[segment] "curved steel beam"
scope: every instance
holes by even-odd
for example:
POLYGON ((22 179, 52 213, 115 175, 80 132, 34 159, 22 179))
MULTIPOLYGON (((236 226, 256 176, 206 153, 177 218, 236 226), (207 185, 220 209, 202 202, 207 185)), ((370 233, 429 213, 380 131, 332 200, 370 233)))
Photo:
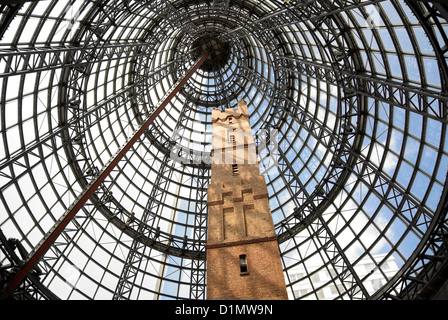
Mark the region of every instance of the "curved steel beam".
POLYGON ((61 233, 67 225, 101 184, 127 152, 139 138, 148 127, 169 102, 172 98, 194 73, 205 60, 208 55, 207 53, 197 61, 185 77, 179 81, 167 92, 154 112, 140 127, 127 142, 106 165, 96 179, 91 182, 87 188, 85 188, 81 194, 62 216, 52 229, 47 233, 45 237, 32 252, 26 262, 2 292, 0 298, 4 299, 10 296, 19 285, 29 272, 37 263, 61 233))

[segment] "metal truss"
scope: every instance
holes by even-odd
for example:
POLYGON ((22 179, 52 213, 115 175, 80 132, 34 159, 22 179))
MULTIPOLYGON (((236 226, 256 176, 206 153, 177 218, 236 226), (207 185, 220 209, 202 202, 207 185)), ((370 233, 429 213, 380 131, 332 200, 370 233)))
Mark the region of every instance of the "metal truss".
MULTIPOLYGON (((3 254, 6 256, 9 263, 8 265, 1 265, 0 279, 2 287, 8 282, 17 270, 18 266, 26 259, 28 253, 21 243, 16 239, 10 238, 8 240, 0 228, 0 241, 2 245, 1 249, 3 254), (15 248, 19 251, 19 255, 15 252, 15 248)), ((34 268, 27 280, 26 279, 16 291, 15 299, 20 300, 36 300, 40 299, 57 300, 58 298, 44 285, 42 283, 40 279, 42 272, 39 268, 34 268)))
MULTIPOLYGON (((163 242, 162 238, 168 235, 161 235, 157 220, 162 216, 159 204, 163 203, 168 185, 172 178, 173 172, 171 169, 173 165, 172 162, 181 157, 173 157, 172 152, 181 152, 181 150, 177 151, 173 147, 170 152, 166 153, 160 167, 143 216, 136 226, 134 220, 128 217, 127 226, 136 229, 138 235, 134 239, 130 250, 120 279, 114 295, 114 300, 131 299, 131 292, 135 285, 135 279, 140 269, 145 257, 144 252, 146 247, 157 247, 156 242, 163 242), (151 239, 151 245, 142 243, 140 239, 146 237, 151 239)), ((208 180, 208 174, 209 168, 204 166, 197 174, 198 184, 196 204, 197 203, 193 245, 186 235, 182 243, 180 256, 185 257, 189 256, 188 251, 193 253, 194 263, 200 264, 196 266, 192 266, 191 287, 191 294, 190 298, 197 299, 203 298, 205 290, 204 285, 205 280, 203 264, 205 251, 206 231, 206 188, 208 180)), ((185 103, 180 116, 181 120, 186 118, 185 114, 189 109, 189 105, 185 103)), ((179 135, 172 138, 171 146, 178 144, 179 135)), ((174 237, 169 235, 168 242, 168 246, 174 244, 174 237)), ((169 246, 160 250, 169 254, 170 251, 169 246)), ((182 121, 179 121, 175 131, 180 130, 182 121)), ((152 134, 150 138, 155 138, 152 134)))
MULTIPOLYGON (((8 297, 15 294, 15 290, 20 285, 22 281, 51 247, 56 243, 60 235, 77 214, 79 210, 83 209, 85 204, 96 191, 99 188, 104 188, 103 185, 107 183, 107 178, 110 176, 114 177, 114 171, 117 171, 116 166, 141 135, 152 123, 157 116, 169 102, 179 89, 193 74, 200 65, 206 60, 207 52, 203 57, 199 58, 193 65, 185 76, 175 83, 172 87, 162 98, 151 114, 133 133, 105 165, 91 182, 85 187, 81 193, 69 207, 28 256, 23 266, 20 266, 19 270, 5 288, 2 294, 3 297, 8 297)), ((134 219, 133 213, 129 213, 126 223, 126 227, 130 225, 134 219)), ((120 203, 115 211, 113 215, 123 214, 120 203)), ((113 200, 108 189, 105 193, 108 200, 113 200)), ((170 236, 168 246, 170 246, 172 241, 173 236, 170 236)), ((185 251, 186 242, 182 248, 185 251)), ((49 257, 46 257, 47 262, 49 257)))
POLYGON ((0 77, 7 77, 13 75, 17 75, 63 68, 71 68, 82 69, 93 63, 99 63, 131 56, 136 58, 151 53, 154 49, 155 43, 141 43, 129 44, 117 43, 99 47, 95 45, 87 46, 53 47, 48 47, 28 49, 4 50, 0 53, 0 66, 2 66, 2 71, 0 77))
MULTIPOLYGON (((207 203, 206 199, 207 195, 207 188, 210 178, 210 169, 202 165, 202 167, 197 168, 196 180, 197 178, 196 207, 196 212, 194 224, 194 238, 199 240, 201 242, 206 242, 207 236, 206 225, 207 227, 207 203)), ((205 299, 206 295, 205 291, 206 287, 206 266, 205 259, 201 259, 200 255, 205 251, 205 247, 196 248, 197 254, 197 258, 192 260, 192 271, 190 285, 190 299, 197 300, 205 299)))
MULTIPOLYGON (((154 242, 159 240, 160 230, 158 229, 153 232, 152 229, 153 225, 157 225, 154 221, 159 214, 158 210, 158 202, 163 201, 164 190, 167 186, 167 182, 169 181, 171 172, 167 169, 169 158, 165 157, 162 162, 162 167, 160 168, 146 208, 145 213, 137 227, 137 232, 144 236, 151 238, 154 242)), ((132 289, 134 288, 137 274, 141 268, 141 265, 144 261, 144 252, 146 245, 136 239, 134 239, 127 257, 125 265, 114 296, 114 300, 130 299, 132 289)), ((133 219, 129 216, 127 223, 130 227, 133 222, 133 219)))
POLYGON ((382 102, 388 104, 406 109, 414 112, 418 112, 425 116, 433 118, 443 122, 447 122, 447 106, 448 98, 445 93, 416 87, 412 85, 398 83, 390 80, 377 78, 365 73, 357 72, 350 72, 346 70, 336 71, 332 66, 289 57, 278 57, 278 59, 283 59, 287 62, 280 67, 290 73, 300 73, 319 80, 331 83, 335 83, 341 76, 345 76, 362 83, 362 87, 358 88, 341 83, 345 95, 362 95, 382 102))

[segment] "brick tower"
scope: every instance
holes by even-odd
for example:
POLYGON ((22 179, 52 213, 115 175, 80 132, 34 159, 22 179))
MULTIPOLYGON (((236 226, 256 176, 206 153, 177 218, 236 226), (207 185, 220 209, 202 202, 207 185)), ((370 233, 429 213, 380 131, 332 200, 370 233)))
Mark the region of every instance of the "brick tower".
POLYGON ((212 111, 213 132, 212 151, 212 177, 208 189, 208 236, 206 248, 207 256, 207 299, 287 299, 286 289, 277 241, 269 205, 267 188, 264 177, 260 174, 254 141, 251 130, 247 105, 242 99, 238 104, 238 109, 229 108, 222 112, 218 108, 212 111))

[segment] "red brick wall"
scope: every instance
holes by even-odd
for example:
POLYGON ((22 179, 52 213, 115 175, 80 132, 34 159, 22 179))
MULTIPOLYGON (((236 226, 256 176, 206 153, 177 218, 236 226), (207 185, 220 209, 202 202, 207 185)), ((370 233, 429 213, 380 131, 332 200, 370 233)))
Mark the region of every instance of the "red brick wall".
POLYGON ((224 247, 212 248, 207 248, 207 263, 210 259, 213 263, 207 265, 207 299, 252 299, 256 300, 261 299, 271 300, 280 299, 288 299, 280 259, 277 240, 262 242, 236 245, 224 247), (239 255, 246 255, 247 261, 248 275, 240 275, 240 264, 239 255))

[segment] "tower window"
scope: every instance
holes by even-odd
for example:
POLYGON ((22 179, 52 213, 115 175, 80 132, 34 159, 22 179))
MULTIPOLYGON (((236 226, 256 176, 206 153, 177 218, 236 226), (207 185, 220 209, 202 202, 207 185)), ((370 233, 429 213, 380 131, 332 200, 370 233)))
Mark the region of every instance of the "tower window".
POLYGON ((229 124, 233 123, 233 118, 231 117, 229 117, 229 124))
POLYGON ((230 135, 230 142, 233 143, 234 146, 236 143, 235 135, 230 135))
POLYGON ((238 173, 238 165, 236 164, 232 164, 232 171, 233 175, 237 175, 238 173))
POLYGON ((246 255, 241 255, 239 256, 240 264, 240 275, 244 275, 248 274, 247 260, 246 255))

